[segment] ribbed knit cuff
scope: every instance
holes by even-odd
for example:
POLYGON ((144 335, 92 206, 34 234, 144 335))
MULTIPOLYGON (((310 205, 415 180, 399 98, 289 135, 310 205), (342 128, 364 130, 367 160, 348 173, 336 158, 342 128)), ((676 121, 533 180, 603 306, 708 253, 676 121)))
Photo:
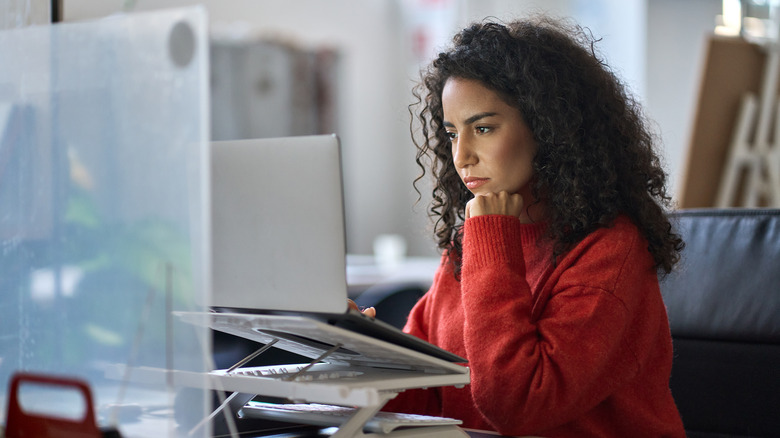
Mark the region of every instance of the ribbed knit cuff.
POLYGON ((535 242, 544 231, 546 224, 522 224, 517 217, 502 215, 483 215, 467 219, 464 225, 464 256, 463 263, 464 269, 477 269, 498 264, 513 266, 524 263, 522 247, 524 242, 535 242))

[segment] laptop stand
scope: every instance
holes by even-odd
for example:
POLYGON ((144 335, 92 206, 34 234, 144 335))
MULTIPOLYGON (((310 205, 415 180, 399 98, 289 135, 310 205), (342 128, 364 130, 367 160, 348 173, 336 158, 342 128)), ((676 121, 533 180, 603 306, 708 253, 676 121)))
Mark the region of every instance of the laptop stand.
MULTIPOLYGON (((466 433, 456 426, 422 426, 397 429, 387 433, 364 433, 365 425, 388 401, 404 390, 442 386, 463 386, 469 383, 469 371, 467 367, 350 331, 304 316, 293 316, 191 312, 176 312, 184 322, 201 325, 259 342, 263 347, 227 369, 210 371, 205 380, 202 373, 176 370, 166 375, 178 386, 202 387, 233 393, 193 430, 201 427, 228 406, 235 411, 236 400, 251 400, 256 395, 286 399, 297 402, 354 407, 356 411, 332 433, 331 438, 431 438, 468 437, 466 433), (277 347, 310 358, 309 363, 256 367, 243 366, 272 347, 277 347)), ((132 380, 153 383, 165 374, 165 370, 134 369, 132 380)))
MULTIPOLYGON (((469 382, 468 368, 324 323, 305 316, 293 316, 209 313, 208 318, 209 327, 266 344, 262 348, 225 370, 212 371, 210 375, 217 385, 229 391, 284 398, 301 402, 356 407, 354 414, 338 427, 332 438, 370 437, 467 437, 457 426, 424 426, 401 429, 386 433, 364 433, 365 424, 391 399, 406 389, 451 385, 462 386, 469 382), (293 365, 241 368, 247 363, 273 346, 311 358, 309 363, 293 365)), ((215 412, 225 407, 224 402, 215 412)))

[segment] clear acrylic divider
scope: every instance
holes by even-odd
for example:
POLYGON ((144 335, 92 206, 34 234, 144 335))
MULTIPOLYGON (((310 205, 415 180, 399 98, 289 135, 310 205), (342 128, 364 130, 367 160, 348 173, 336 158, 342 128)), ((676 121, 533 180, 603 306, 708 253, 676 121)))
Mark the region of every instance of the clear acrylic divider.
MULTIPOLYGON (((211 340, 205 329, 176 320, 175 311, 204 311, 210 282, 208 192, 209 89, 207 15, 202 6, 153 12, 117 15, 94 21, 0 31, 0 421, 5 425, 10 377, 18 371, 82 379, 90 385, 99 426, 116 426, 124 436, 208 436, 206 429, 189 432, 207 413, 212 404, 204 390, 178 384, 170 370, 202 372, 210 369, 211 340), (163 370, 157 382, 138 382, 131 371, 138 368, 163 370)), ((32 385, 20 392, 23 407, 33 412, 70 414, 80 404, 32 385)))

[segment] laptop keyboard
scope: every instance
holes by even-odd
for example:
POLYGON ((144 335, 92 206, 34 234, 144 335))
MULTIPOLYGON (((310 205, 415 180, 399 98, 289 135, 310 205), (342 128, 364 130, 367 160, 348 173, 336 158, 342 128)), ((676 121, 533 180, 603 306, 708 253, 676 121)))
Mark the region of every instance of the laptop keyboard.
MULTIPOLYGON (((281 421, 327 427, 338 426, 344 423, 356 412, 356 408, 319 404, 281 404, 250 401, 243 407, 239 413, 242 417, 281 421)), ((365 432, 388 434, 397 428, 412 427, 459 425, 462 421, 451 418, 387 412, 379 412, 365 424, 365 432)))
MULTIPOLYGON (((292 366, 266 367, 248 367, 240 368, 230 373, 232 375, 262 377, 275 378, 281 380, 286 380, 294 376, 302 370, 305 366, 292 366)), ((365 373, 353 370, 308 370, 303 373, 293 378, 292 381, 305 382, 330 380, 354 377, 359 377, 365 373)))

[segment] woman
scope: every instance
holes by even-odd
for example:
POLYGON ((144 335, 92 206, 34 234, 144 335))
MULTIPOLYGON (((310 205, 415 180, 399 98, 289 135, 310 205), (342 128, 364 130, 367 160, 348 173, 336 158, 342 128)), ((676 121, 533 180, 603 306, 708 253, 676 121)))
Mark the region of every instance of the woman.
POLYGON ((686 436, 668 385, 672 360, 671 337, 657 276, 671 271, 684 244, 673 231, 663 209, 671 202, 665 187, 666 179, 638 105, 595 52, 593 42, 582 29, 543 19, 506 23, 485 22, 472 25, 455 36, 453 47, 432 61, 415 93, 420 100, 418 116, 423 131, 416 160, 426 175, 426 162, 435 180, 431 213, 443 258, 432 287, 411 312, 404 330, 468 359, 472 383, 461 389, 448 387, 404 392, 387 405, 389 410, 460 418, 466 428, 494 430, 506 435, 630 437, 686 436))

